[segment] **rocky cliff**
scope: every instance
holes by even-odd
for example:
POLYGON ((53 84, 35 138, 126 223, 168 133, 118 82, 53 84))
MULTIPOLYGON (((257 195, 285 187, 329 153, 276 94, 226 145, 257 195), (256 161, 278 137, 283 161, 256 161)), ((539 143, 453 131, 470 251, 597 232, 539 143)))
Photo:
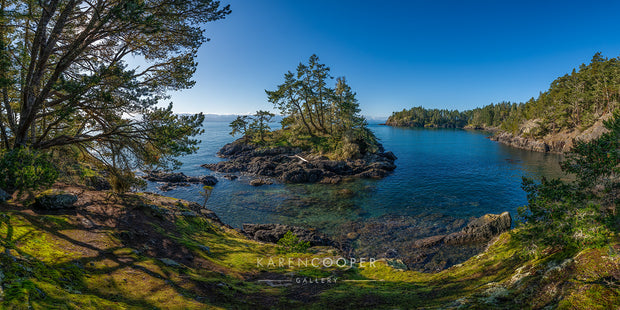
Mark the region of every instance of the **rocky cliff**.
POLYGON ((603 134, 606 130, 604 126, 603 122, 611 118, 612 114, 610 113, 602 117, 590 127, 586 128, 577 128, 569 130, 562 130, 558 132, 547 134, 540 138, 535 138, 533 133, 539 127, 538 120, 531 120, 521 125, 518 134, 501 131, 490 137, 490 139, 510 146, 527 150, 540 152, 561 153, 569 152, 573 147, 577 141, 589 141, 597 138, 603 134))

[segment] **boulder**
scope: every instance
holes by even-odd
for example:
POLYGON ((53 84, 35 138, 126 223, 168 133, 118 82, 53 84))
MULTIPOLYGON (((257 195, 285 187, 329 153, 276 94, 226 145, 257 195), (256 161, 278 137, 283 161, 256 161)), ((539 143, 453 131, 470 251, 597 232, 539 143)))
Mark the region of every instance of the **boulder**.
POLYGON ((235 180, 239 177, 238 176, 231 174, 227 174, 223 176, 224 178, 233 181, 231 180, 235 180))
POLYGON ((347 198, 351 198, 351 197, 355 196, 355 192, 352 190, 348 188, 344 188, 339 190, 335 193, 339 196, 347 198))
POLYGON ((91 187, 99 191, 104 190, 108 190, 112 189, 111 185, 107 178, 100 176, 96 175, 98 176, 93 176, 86 178, 86 185, 91 187))
POLYGON ((183 267, 179 263, 171 259, 167 258, 160 258, 160 261, 165 265, 169 267, 183 267))
POLYGON ((218 151, 217 155, 221 157, 228 157, 236 155, 240 153, 251 151, 255 149, 255 146, 251 144, 246 143, 242 143, 243 138, 231 143, 229 143, 225 145, 218 151))
POLYGON ((392 153, 394 152, 389 151, 381 154, 383 155, 382 156, 388 159, 389 160, 393 161, 397 159, 397 157, 392 153))
POLYGON ((343 179, 339 176, 334 176, 332 177, 323 177, 323 179, 321 179, 319 183, 324 184, 336 184, 341 182, 342 180, 343 179))
POLYGON ((53 189, 55 190, 49 190, 38 195, 35 199, 34 207, 40 209, 47 210, 62 209, 71 208, 78 199, 77 195, 72 194, 59 190, 53 189))
POLYGON ((3 202, 10 199, 11 197, 12 196, 7 193, 7 192, 2 189, 0 189, 0 202, 3 202))
POLYGON ((477 242, 482 242, 490 240, 493 237, 503 232, 508 231, 511 227, 511 217, 509 212, 504 212, 500 215, 494 214, 487 214, 470 222, 464 229, 459 232, 451 234, 445 237, 444 242, 447 244, 463 244, 477 242))
POLYGON ((201 177, 200 178, 200 183, 204 184, 202 185, 212 186, 216 185, 218 181, 214 176, 203 176, 201 177))

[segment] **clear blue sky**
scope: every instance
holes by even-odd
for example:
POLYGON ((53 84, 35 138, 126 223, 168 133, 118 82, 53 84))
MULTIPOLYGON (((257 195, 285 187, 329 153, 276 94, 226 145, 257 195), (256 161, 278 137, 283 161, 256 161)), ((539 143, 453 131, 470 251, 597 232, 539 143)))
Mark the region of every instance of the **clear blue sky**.
POLYGON ((525 101, 545 90, 554 79, 589 61, 597 50, 610 58, 620 56, 620 1, 420 1, 260 0, 221 0, 231 5, 232 13, 226 19, 205 25, 207 36, 212 39, 200 48, 194 89, 173 93, 175 112, 199 112, 219 114, 245 114, 261 109, 274 110, 265 95, 264 89, 272 90, 283 81, 283 74, 314 53, 330 67, 334 76, 345 76, 357 95, 364 115, 387 116, 393 111, 416 106, 431 108, 468 109, 504 100, 518 102, 525 101))

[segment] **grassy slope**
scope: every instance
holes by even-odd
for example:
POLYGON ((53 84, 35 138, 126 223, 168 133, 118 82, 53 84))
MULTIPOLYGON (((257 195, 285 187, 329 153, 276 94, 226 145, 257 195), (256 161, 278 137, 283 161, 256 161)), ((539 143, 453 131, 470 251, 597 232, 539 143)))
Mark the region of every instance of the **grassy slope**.
POLYGON ((605 309, 620 307, 620 246, 616 243, 605 248, 587 250, 571 258, 562 253, 545 253, 536 255, 526 252, 505 233, 485 252, 462 264, 436 274, 426 274, 395 269, 381 261, 374 267, 344 269, 284 268, 256 267, 257 258, 280 257, 331 257, 335 253, 328 249, 317 249, 307 254, 277 254, 277 246, 248 240, 237 232, 201 215, 195 216, 188 204, 176 199, 144 194, 134 194, 117 197, 78 188, 81 193, 77 212, 41 214, 16 204, 4 204, 0 209, 10 216, 10 225, 0 225, 0 238, 12 244, 11 257, 1 254, 2 307, 18 309, 35 309, 62 308, 66 309, 201 308, 314 308, 318 309, 345 308, 455 308, 463 305, 469 308, 540 308, 550 305, 558 305, 564 308, 605 309), (274 287, 257 282, 262 279, 286 279, 291 277, 337 277, 337 284, 313 284, 274 287))

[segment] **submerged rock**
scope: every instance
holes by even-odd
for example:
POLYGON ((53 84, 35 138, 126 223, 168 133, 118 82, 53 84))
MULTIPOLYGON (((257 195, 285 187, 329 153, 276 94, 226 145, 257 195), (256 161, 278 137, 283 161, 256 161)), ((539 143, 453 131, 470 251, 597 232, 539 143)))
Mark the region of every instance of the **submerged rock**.
POLYGON ((224 178, 233 181, 231 180, 235 180, 239 177, 238 176, 231 174, 227 174, 223 176, 224 178))
POLYGON ((267 179, 259 178, 258 179, 254 179, 249 182, 250 185, 255 186, 269 185, 273 184, 272 182, 267 179))
POLYGON ((355 192, 352 190, 348 188, 344 188, 342 189, 341 189, 336 192, 337 196, 348 198, 355 196, 355 192))

